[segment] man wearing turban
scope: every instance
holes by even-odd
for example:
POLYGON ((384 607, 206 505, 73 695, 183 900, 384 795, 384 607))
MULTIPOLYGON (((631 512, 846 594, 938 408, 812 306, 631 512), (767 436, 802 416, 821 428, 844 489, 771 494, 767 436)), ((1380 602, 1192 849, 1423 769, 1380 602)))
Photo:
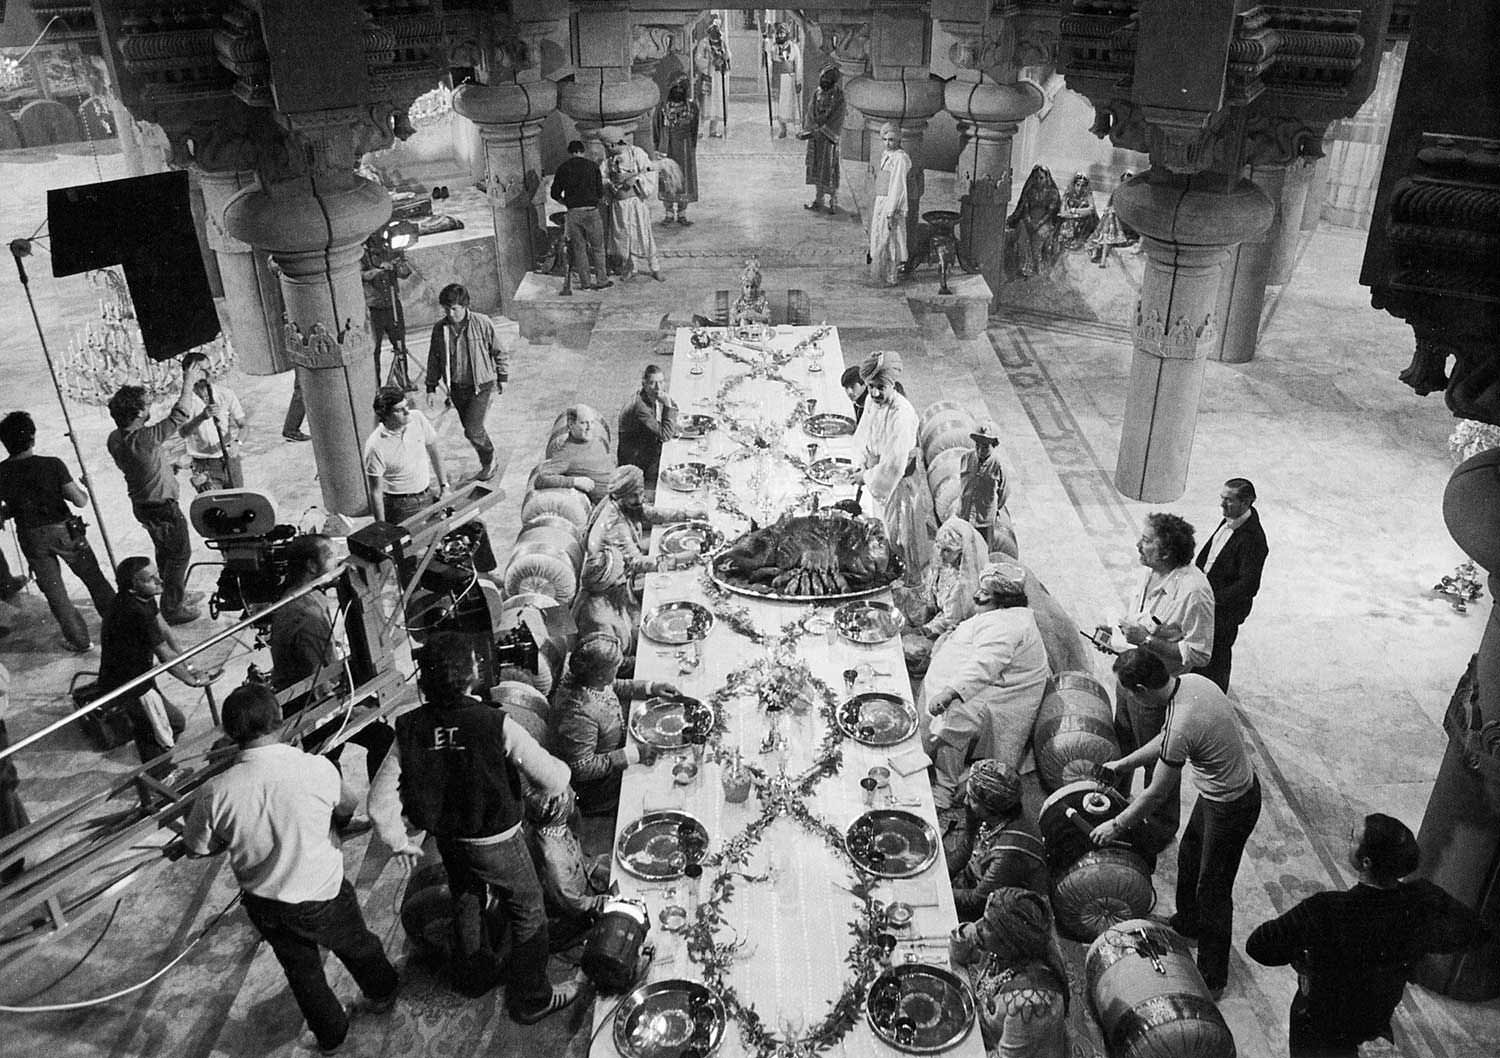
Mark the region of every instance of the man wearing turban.
POLYGON ((863 462, 864 511, 883 520, 890 544, 901 554, 908 585, 916 585, 931 555, 928 524, 931 502, 920 463, 918 443, 919 416, 910 402, 895 386, 904 366, 900 354, 894 351, 873 351, 859 367, 867 392, 866 411, 856 427, 853 443, 863 462))
POLYGON ((786 23, 777 22, 772 35, 766 39, 765 44, 771 89, 775 94, 775 120, 779 138, 786 138, 789 125, 799 121, 802 83, 802 53, 799 44, 793 39, 786 23))
POLYGON ((1050 887, 1043 843, 1035 824, 1021 807, 1021 775, 1012 765, 996 760, 979 760, 973 766, 967 781, 964 802, 965 826, 956 828, 951 848, 945 833, 945 846, 953 888, 956 913, 961 921, 973 921, 983 914, 988 896, 1002 887, 1021 886, 1045 897, 1050 887))
POLYGON ((599 631, 611 633, 620 643, 627 658, 633 657, 636 651, 640 607, 632 592, 625 557, 619 549, 607 545, 587 556, 581 570, 579 591, 574 601, 573 616, 580 636, 599 631))
POLYGON ((986 758, 1020 768, 1050 671, 1045 648, 1035 619, 1027 605, 1024 568, 1012 562, 990 564, 981 572, 974 596, 976 614, 959 625, 933 653, 925 683, 928 712, 933 718, 923 746, 934 762, 933 795, 939 811, 954 805, 961 775, 971 759, 986 758))
POLYGON ((974 989, 984 1047, 988 1054, 1025 1055, 1035 1058, 1066 1058, 1069 1052, 1065 1023, 1068 1011, 1068 975, 1052 936, 1052 916, 1045 898, 1026 888, 1004 887, 991 893, 984 907, 983 918, 954 929, 950 939, 951 963, 968 970, 974 989))
POLYGON ((870 217, 868 257, 874 277, 888 286, 896 285, 899 270, 907 258, 908 179, 912 164, 911 158, 901 147, 901 130, 895 123, 886 122, 880 133, 884 149, 876 174, 874 197, 870 217))
POLYGON ((584 539, 586 562, 601 551, 613 549, 619 552, 628 576, 656 569, 656 561, 648 557, 650 525, 706 518, 708 512, 696 507, 670 512, 663 512, 645 503, 645 481, 641 470, 633 465, 622 465, 616 469, 608 484, 608 495, 594 507, 585 526, 584 539))
POLYGON ((805 183, 815 187, 814 201, 803 207, 808 210, 821 213, 825 208, 829 215, 840 213, 837 197, 840 180, 840 140, 846 112, 845 96, 839 83, 840 71, 836 65, 830 64, 820 73, 819 84, 808 105, 799 137, 808 141, 805 163, 805 183))
POLYGON ((602 164, 604 184, 611 201, 608 230, 609 254, 619 262, 622 279, 629 280, 642 270, 658 281, 664 281, 652 226, 650 203, 658 197, 657 171, 659 167, 645 150, 633 145, 626 137, 626 131, 616 126, 606 126, 598 134, 610 153, 602 164))

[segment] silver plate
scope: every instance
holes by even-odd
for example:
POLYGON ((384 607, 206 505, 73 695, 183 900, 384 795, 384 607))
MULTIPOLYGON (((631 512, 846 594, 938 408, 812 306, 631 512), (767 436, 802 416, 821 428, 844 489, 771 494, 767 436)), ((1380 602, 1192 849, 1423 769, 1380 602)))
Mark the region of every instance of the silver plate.
POLYGON ((700 983, 681 979, 654 982, 640 987, 621 1000, 615 1014, 613 1035, 616 1049, 625 1058, 681 1058, 690 1050, 705 1058, 717 1051, 725 1031, 728 1016, 719 995, 700 983))
POLYGON ((698 844, 698 859, 707 846, 708 834, 702 823, 686 813, 668 810, 646 814, 624 827, 616 841, 615 857, 622 869, 635 877, 652 880, 673 880, 681 877, 689 859, 682 840, 685 832, 698 844))
POLYGON ((671 525, 661 530, 659 553, 676 559, 705 558, 723 544, 722 534, 706 521, 689 521, 671 525))
POLYGON ((907 739, 918 729, 918 717, 912 705, 899 696, 884 692, 867 692, 856 695, 841 704, 838 710, 839 727, 850 737, 861 744, 878 747, 892 746, 907 739))
POLYGON ((684 697, 652 697, 640 703, 633 712, 630 723, 631 733, 639 742, 659 750, 678 750, 688 745, 687 731, 697 713, 706 718, 707 712, 698 700, 684 697))
POLYGON ((713 613, 700 604, 688 601, 679 601, 662 605, 645 615, 641 623, 641 633, 653 641, 670 645, 683 645, 689 642, 706 638, 714 622, 713 613))
POLYGON ((809 478, 819 484, 832 487, 844 486, 856 483, 863 472, 849 459, 844 457, 824 457, 811 464, 808 471, 809 478))
POLYGON ((678 430, 678 438, 695 439, 703 437, 717 428, 717 421, 714 416, 703 414, 690 414, 679 419, 678 430))
POLYGON ((878 809, 864 813, 853 822, 845 833, 845 844, 850 856, 862 870, 880 877, 891 878, 909 878, 920 874, 932 866, 941 850, 941 844, 935 828, 920 816, 898 809, 878 809))
POLYGON ((823 438, 850 436, 855 432, 856 424, 853 418, 842 414, 825 412, 810 416, 803 424, 804 432, 811 436, 823 438))
POLYGON ((976 1004, 970 987, 957 975, 946 968, 918 963, 893 966, 883 971, 870 985, 866 1001, 866 1015, 872 1029, 881 1040, 900 1051, 913 1054, 934 1054, 950 1049, 968 1037, 974 1023, 976 1004))
POLYGON ((899 633, 902 623, 899 613, 891 604, 876 600, 846 603, 836 609, 833 616, 835 626, 839 633, 850 641, 864 645, 875 645, 889 641, 899 633))
POLYGON ((707 482, 708 470, 706 465, 700 462, 684 462, 661 468, 659 472, 659 481, 675 491, 684 492, 695 492, 707 482))

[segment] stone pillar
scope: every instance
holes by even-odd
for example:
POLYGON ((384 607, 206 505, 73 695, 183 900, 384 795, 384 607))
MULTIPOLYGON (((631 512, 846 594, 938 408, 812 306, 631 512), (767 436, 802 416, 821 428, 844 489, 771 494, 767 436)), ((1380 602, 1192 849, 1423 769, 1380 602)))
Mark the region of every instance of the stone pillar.
POLYGON ((229 234, 224 227, 225 208, 233 197, 258 186, 253 169, 216 172, 199 170, 206 212, 206 241, 216 257, 223 285, 225 323, 241 369, 252 375, 277 374, 292 367, 284 347, 283 315, 285 310, 279 283, 264 253, 229 234))
POLYGON ((1317 159, 1315 167, 1308 177, 1308 188, 1300 225, 1302 232, 1315 231, 1322 218, 1323 209, 1327 195, 1329 174, 1331 163, 1326 154, 1317 159))
POLYGON ((532 200, 541 182, 542 162, 539 138, 542 123, 557 105, 557 88, 551 81, 542 80, 529 83, 506 82, 490 85, 467 84, 454 91, 453 109, 478 127, 485 154, 489 205, 493 218, 497 266, 502 312, 513 317, 513 296, 538 255, 539 224, 532 200))
POLYGON ((1263 191, 1275 207, 1275 215, 1270 228, 1262 235, 1244 241, 1231 250, 1222 268, 1216 316, 1220 324, 1209 354, 1215 359, 1231 363, 1245 363, 1253 359, 1274 255, 1289 225, 1294 241, 1298 230, 1295 220, 1287 217, 1283 208, 1289 166, 1285 164, 1250 167, 1249 179, 1263 191))
POLYGON ((894 122, 902 131, 902 148, 911 156, 912 162, 908 182, 907 242, 909 250, 916 247, 917 225, 920 221, 920 202, 925 186, 923 140, 929 119, 943 107, 943 83, 929 78, 923 66, 920 78, 881 80, 869 77, 855 77, 845 87, 847 103, 864 116, 864 137, 870 143, 869 168, 873 188, 873 174, 878 170, 883 154, 878 130, 887 122, 894 122))
POLYGON ((1269 229, 1274 213, 1273 203, 1252 182, 1209 172, 1190 175, 1175 174, 1154 167, 1118 190, 1115 200, 1120 219, 1140 232, 1148 258, 1133 326, 1133 358, 1115 480, 1117 489, 1130 497, 1151 502, 1169 502, 1180 497, 1185 487, 1207 352, 1213 342, 1220 267, 1230 248, 1269 229))
POLYGON ((958 120, 964 141, 956 171, 961 217, 960 259, 966 270, 982 272, 992 291, 1002 288, 1004 233, 1012 186, 1011 146, 1022 121, 1042 108, 1045 93, 1029 80, 1003 85, 965 70, 944 87, 945 108, 958 120))
POLYGON ((1282 285, 1289 281, 1296 264, 1300 235, 1306 229, 1304 224, 1312 184, 1322 158, 1303 158, 1296 159, 1288 168, 1280 203, 1279 216, 1268 281, 1272 285, 1282 285))
POLYGON ((366 316, 359 268, 363 239, 390 219, 390 197, 381 187, 350 174, 331 187, 299 176, 233 197, 225 211, 225 228, 231 236, 270 252, 281 271, 281 288, 286 308, 285 353, 295 366, 307 408, 313 447, 325 509, 347 517, 369 513, 362 457, 363 443, 373 428, 374 374, 370 364, 373 346, 366 316))

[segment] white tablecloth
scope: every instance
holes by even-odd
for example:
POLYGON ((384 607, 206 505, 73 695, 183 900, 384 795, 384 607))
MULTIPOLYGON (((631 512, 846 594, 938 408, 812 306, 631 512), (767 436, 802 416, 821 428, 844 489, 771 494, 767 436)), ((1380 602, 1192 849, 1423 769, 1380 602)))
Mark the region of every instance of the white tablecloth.
MULTIPOLYGON (((737 880, 719 939, 746 942, 730 976, 735 990, 783 1040, 820 1021, 851 975, 845 959, 861 904, 845 889, 856 881, 845 862, 818 836, 784 815, 773 822, 743 868, 748 875, 771 874, 768 881, 737 880)), ((673 809, 689 813, 705 824, 711 855, 762 812, 755 792, 742 804, 725 803, 719 765, 707 760, 691 785, 674 785, 671 767, 686 754, 667 753, 651 767, 632 766, 623 777, 617 832, 648 811, 673 809)), ((798 717, 783 711, 776 722, 787 737, 784 749, 761 754, 769 720, 756 699, 743 696, 730 702, 723 746, 769 772, 799 775, 811 767, 826 729, 816 710, 798 717)), ((678 647, 665 647, 641 637, 636 669, 638 678, 672 681, 686 694, 706 701, 734 670, 769 653, 718 620, 701 646, 699 667, 684 673, 678 647)), ((911 700, 899 639, 870 648, 816 634, 797 640, 796 654, 843 699, 846 669, 862 670, 857 690, 882 690, 911 700)), ((881 882, 876 896, 918 905, 909 934, 933 938, 928 944, 902 943, 896 957, 917 951, 923 961, 947 966, 946 936, 957 920, 942 857, 916 878, 881 882)), ((919 747, 916 735, 895 747, 876 749, 846 739, 839 773, 823 779, 805 800, 810 810, 842 831, 867 808, 859 781, 873 765, 888 765, 892 754, 919 747)), ((690 904, 684 882, 644 884, 614 865, 622 895, 643 899, 652 914, 651 936, 661 951, 648 979, 701 978, 698 967, 687 959, 683 938, 661 930, 656 915, 665 904, 690 904)), ((678 332, 670 389, 683 415, 714 412, 711 400, 727 380, 751 370, 714 350, 701 375, 692 374, 687 329, 678 332)), ((759 518, 775 513, 764 509, 811 486, 791 464, 772 458, 759 478, 757 458, 730 464, 742 504, 759 518)), ((781 371, 818 400, 817 410, 853 414, 838 381, 844 364, 835 331, 823 339, 825 370, 811 373, 800 357, 781 371)), ((709 604, 697 568, 648 575, 642 613, 677 599, 709 604)), ((753 401, 735 415, 783 422, 799 397, 781 383, 758 379, 737 389, 753 401)), ((662 455, 662 468, 684 461, 712 462, 741 449, 722 429, 704 446, 693 440, 670 441, 662 455)), ((676 492, 660 484, 655 501, 660 509, 710 508, 712 522, 731 539, 747 528, 744 522, 716 511, 710 494, 676 492)), ((892 776, 890 797, 900 806, 938 825, 924 771, 892 776)), ((730 603, 746 606, 756 626, 773 635, 787 622, 812 612, 805 604, 736 597, 730 603)), ((875 1038, 862 1014, 859 1023, 829 1055, 862 1056, 899 1053, 875 1038)), ((720 1053, 730 1057, 748 1054, 732 1019, 720 1053)), ((782 446, 804 456, 809 437, 798 427, 780 438, 782 446)), ((819 454, 852 455, 850 437, 821 441, 819 454)), ((788 347, 810 334, 813 328, 779 328, 775 343, 788 347)), ((983 1053, 977 1026, 952 1054, 976 1056, 983 1053)), ((592 1054, 613 1055, 612 1027, 601 1030, 592 1054)), ((853 493, 848 487, 824 494, 830 501, 853 493)), ((611 1004, 600 1002, 595 1017, 604 1017, 611 1004)), ((699 884, 707 895, 711 868, 699 884)))

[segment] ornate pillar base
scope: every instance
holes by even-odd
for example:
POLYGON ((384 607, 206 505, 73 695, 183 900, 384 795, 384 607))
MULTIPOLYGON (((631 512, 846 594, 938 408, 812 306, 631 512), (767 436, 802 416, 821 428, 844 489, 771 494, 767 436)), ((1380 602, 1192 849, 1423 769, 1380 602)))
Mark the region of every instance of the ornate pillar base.
POLYGON ((1213 340, 1220 267, 1231 246, 1265 232, 1275 211, 1268 197, 1249 181, 1212 173, 1181 175, 1154 168, 1118 189, 1115 202, 1121 219, 1141 233, 1148 260, 1134 322, 1134 351, 1115 479, 1118 490, 1135 499, 1164 503, 1179 498, 1185 487, 1203 377, 1205 355, 1213 340))
POLYGON ((359 269, 363 240, 390 218, 390 196, 381 187, 358 178, 341 188, 329 188, 299 177, 232 198, 225 211, 225 228, 231 236, 270 251, 281 271, 281 288, 286 308, 284 351, 296 368, 306 404, 314 454, 325 508, 334 514, 361 515, 369 512, 362 457, 363 444, 374 426, 372 350, 359 269))
POLYGON ((486 161, 488 197, 493 219, 501 310, 511 316, 514 296, 537 255, 542 237, 533 199, 541 182, 542 159, 539 139, 542 123, 556 106, 557 88, 546 80, 528 83, 507 82, 490 85, 466 84, 453 93, 454 110, 479 128, 486 161))

